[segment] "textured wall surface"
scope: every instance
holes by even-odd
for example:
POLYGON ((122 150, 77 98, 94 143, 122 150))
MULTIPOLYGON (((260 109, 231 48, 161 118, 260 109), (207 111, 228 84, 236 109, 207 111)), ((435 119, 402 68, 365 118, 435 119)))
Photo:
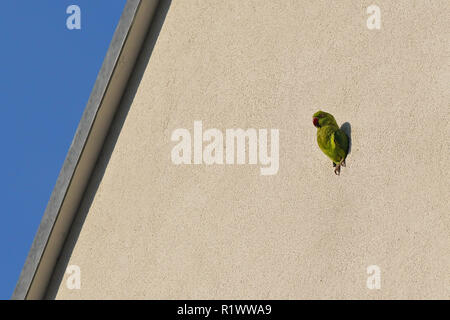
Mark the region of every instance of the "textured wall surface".
POLYGON ((60 299, 103 298, 251 298, 295 299, 304 298, 450 298, 450 124, 450 1, 233 1, 174 1, 170 5, 159 35, 150 34, 84 199, 49 289, 48 297, 60 299), (171 132, 178 128, 193 129, 193 120, 202 120, 204 129, 211 128, 276 128, 280 130, 280 167, 276 176, 259 175, 259 165, 173 165, 170 156, 172 147, 171 132), (319 108, 334 114, 339 124, 347 122, 351 125, 352 150, 339 177, 334 175, 331 163, 318 149, 311 117, 319 108), (368 30, 366 8, 374 3, 381 8, 381 30, 368 30), (78 265, 81 271, 81 290, 69 290, 66 285, 68 265, 78 265), (368 290, 366 267, 377 264, 381 270, 381 290, 368 290))

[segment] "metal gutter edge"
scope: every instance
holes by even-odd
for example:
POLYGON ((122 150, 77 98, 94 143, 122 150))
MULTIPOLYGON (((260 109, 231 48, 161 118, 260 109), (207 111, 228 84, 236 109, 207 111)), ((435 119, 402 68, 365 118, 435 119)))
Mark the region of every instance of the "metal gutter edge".
POLYGON ((34 299, 43 299, 57 260, 62 249, 86 187, 108 131, 129 79, 151 22, 159 0, 127 0, 126 4, 98 75, 89 99, 48 203, 39 227, 11 298, 15 300, 34 299))

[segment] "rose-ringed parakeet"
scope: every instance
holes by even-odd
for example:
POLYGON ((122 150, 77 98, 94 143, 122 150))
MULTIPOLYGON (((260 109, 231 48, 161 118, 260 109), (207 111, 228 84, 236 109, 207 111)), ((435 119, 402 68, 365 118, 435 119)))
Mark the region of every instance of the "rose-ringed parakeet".
POLYGON ((345 160, 348 152, 349 140, 346 134, 339 128, 333 115, 323 111, 318 111, 313 116, 313 123, 317 129, 317 141, 320 149, 332 160, 335 174, 339 176, 341 166, 345 168, 345 160))

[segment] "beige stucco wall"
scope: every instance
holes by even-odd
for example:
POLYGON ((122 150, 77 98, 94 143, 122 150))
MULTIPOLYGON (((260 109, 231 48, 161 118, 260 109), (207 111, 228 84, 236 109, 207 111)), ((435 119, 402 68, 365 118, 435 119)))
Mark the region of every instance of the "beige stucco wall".
POLYGON ((450 43, 450 1, 248 1, 172 1, 151 57, 154 35, 150 35, 80 210, 51 284, 48 297, 60 299, 105 298, 274 298, 450 298, 450 149, 450 43), (171 132, 178 128, 193 129, 194 120, 202 120, 204 129, 251 128, 280 129, 280 167, 277 175, 265 176, 259 175, 259 165, 173 165, 170 156, 172 147, 171 132), (333 113, 339 123, 350 122, 353 149, 339 178, 335 176, 330 162, 317 147, 311 117, 319 108, 333 113), (373 2, 381 8, 382 30, 367 30, 365 8, 373 2), (81 268, 81 290, 68 290, 64 271, 69 264, 81 268), (377 264, 381 270, 381 290, 369 290, 366 286, 366 267, 377 264))

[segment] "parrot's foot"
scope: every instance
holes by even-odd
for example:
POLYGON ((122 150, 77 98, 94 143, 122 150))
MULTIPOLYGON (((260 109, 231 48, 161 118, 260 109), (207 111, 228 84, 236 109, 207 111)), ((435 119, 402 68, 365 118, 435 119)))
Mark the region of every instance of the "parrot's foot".
POLYGON ((335 166, 336 168, 336 163, 332 162, 334 168, 335 166))
POLYGON ((337 165, 336 166, 334 172, 335 174, 339 176, 340 174, 341 165, 339 164, 337 165))
POLYGON ((335 167, 335 170, 334 171, 336 175, 340 175, 341 166, 342 167, 346 167, 345 159, 343 159, 339 164, 335 164, 333 161, 333 167, 335 167))

